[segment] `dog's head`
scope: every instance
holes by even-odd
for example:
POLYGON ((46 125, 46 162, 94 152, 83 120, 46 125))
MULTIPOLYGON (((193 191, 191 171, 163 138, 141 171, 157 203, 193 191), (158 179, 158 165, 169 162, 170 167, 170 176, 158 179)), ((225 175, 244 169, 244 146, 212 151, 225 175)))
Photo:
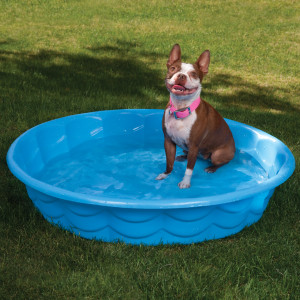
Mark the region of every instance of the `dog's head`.
POLYGON ((204 77, 208 72, 208 68, 210 61, 210 52, 207 50, 202 53, 198 59, 194 64, 185 63, 181 62, 181 50, 179 45, 175 44, 172 49, 168 60, 167 65, 168 70, 166 78, 166 85, 168 90, 176 99, 181 100, 187 100, 199 96, 201 91, 201 83, 204 77))

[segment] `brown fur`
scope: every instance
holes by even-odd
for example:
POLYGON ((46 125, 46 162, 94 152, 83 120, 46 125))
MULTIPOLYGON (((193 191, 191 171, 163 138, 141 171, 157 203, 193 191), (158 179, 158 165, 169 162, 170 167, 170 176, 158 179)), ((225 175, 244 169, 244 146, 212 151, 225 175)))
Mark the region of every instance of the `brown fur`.
POLYGON ((197 158, 198 153, 205 159, 211 159, 212 166, 207 169, 208 172, 213 172, 219 167, 229 162, 234 157, 235 151, 235 145, 233 137, 228 125, 218 112, 209 104, 206 101, 202 100, 199 106, 196 110, 197 115, 197 119, 192 128, 189 140, 188 163, 187 168, 193 169, 197 158))

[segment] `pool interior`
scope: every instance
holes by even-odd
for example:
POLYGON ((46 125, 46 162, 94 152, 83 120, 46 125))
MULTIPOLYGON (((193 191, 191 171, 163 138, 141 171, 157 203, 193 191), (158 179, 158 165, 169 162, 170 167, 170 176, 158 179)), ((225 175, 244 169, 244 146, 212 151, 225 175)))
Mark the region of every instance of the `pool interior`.
MULTIPOLYGON (((186 166, 186 161, 181 162, 176 161, 171 175, 164 180, 160 181, 155 180, 156 176, 165 170, 165 156, 162 139, 146 139, 141 143, 138 136, 132 135, 118 135, 113 138, 101 138, 88 141, 48 161, 43 168, 32 176, 37 179, 54 186, 78 193, 100 196, 108 196, 114 198, 147 199, 157 200, 184 197, 192 198, 197 197, 213 196, 245 189, 256 185, 268 179, 268 174, 256 159, 248 153, 238 148, 234 159, 226 165, 221 167, 214 174, 208 174, 203 170, 211 163, 200 158, 198 159, 195 167, 190 189, 180 190, 177 185, 182 179, 186 166)), ((182 150, 177 147, 177 154, 181 154, 182 150)))
MULTIPOLYGON (((231 162, 220 168, 213 174, 207 174, 204 170, 210 162, 198 158, 194 171, 190 189, 180 190, 177 185, 182 180, 186 166, 186 162, 175 162, 173 173, 167 179, 160 181, 155 180, 156 176, 165 170, 165 159, 163 134, 161 128, 162 110, 125 110, 99 112, 71 116, 51 121, 37 126, 28 131, 15 142, 12 160, 24 174, 19 177, 28 177, 28 183, 32 177, 51 186, 62 188, 75 193, 119 199, 123 198, 143 200, 190 198, 195 198, 219 195, 255 187, 278 174, 288 157, 283 144, 275 138, 259 130, 231 120, 227 120, 233 134, 237 148, 235 157, 231 162)), ((181 154, 182 150, 178 148, 177 155, 181 154)))

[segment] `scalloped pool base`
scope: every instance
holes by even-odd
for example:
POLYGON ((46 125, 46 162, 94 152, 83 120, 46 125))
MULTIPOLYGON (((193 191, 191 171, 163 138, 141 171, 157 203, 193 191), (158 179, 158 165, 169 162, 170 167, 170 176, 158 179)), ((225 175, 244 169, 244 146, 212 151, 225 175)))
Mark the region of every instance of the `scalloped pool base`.
POLYGON ((88 204, 74 203, 53 197, 34 190, 27 186, 28 194, 36 207, 49 222, 87 239, 94 239, 107 242, 124 242, 128 244, 143 244, 148 245, 171 244, 188 244, 202 242, 207 240, 223 238, 238 233, 244 228, 258 221, 261 217, 275 189, 258 194, 254 197, 244 199, 236 202, 217 205, 176 209, 147 209, 121 208, 105 206, 97 206, 88 204))

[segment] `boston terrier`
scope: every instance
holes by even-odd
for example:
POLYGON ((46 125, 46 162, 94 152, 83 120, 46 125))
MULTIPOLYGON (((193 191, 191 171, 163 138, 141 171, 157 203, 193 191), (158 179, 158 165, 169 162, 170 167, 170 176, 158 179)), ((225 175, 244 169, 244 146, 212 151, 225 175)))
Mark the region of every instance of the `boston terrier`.
POLYGON ((211 166, 205 169, 206 172, 213 173, 220 167, 232 160, 235 154, 235 143, 231 132, 228 125, 217 111, 209 104, 200 97, 202 80, 207 73, 210 61, 210 52, 207 50, 202 53, 196 62, 192 64, 181 62, 181 50, 179 45, 175 44, 171 50, 167 64, 168 72, 165 80, 166 86, 170 93, 170 100, 165 110, 162 122, 164 137, 164 145, 166 156, 166 171, 155 178, 159 180, 165 179, 172 171, 175 159, 180 160, 187 159, 187 167, 183 179, 178 185, 180 189, 190 188, 191 183, 191 179, 194 167, 198 156, 211 161, 211 166), (176 145, 183 149, 185 154, 175 158, 176 154, 176 145))

